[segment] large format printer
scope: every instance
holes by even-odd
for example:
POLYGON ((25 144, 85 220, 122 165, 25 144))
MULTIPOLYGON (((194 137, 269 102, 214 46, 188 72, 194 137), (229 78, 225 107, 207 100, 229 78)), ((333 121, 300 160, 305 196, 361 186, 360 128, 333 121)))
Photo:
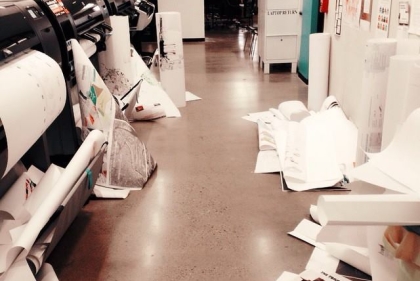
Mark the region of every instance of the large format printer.
MULTIPOLYGON (((11 140, 8 129, 14 126, 18 128, 24 118, 20 118, 18 123, 10 122, 6 124, 3 118, 6 112, 0 112, 0 200, 4 199, 13 184, 33 165, 43 172, 47 171, 54 159, 51 153, 51 146, 61 146, 70 157, 77 153, 80 144, 78 138, 74 133, 74 121, 71 102, 68 93, 72 78, 71 54, 68 50, 66 38, 85 38, 84 33, 110 30, 103 20, 108 16, 105 5, 94 3, 86 8, 78 6, 79 12, 75 12, 75 3, 67 9, 56 0, 57 7, 51 4, 54 0, 45 2, 30 0, 10 1, 0 0, 0 66, 3 70, 12 67, 16 61, 27 55, 38 51, 40 55, 47 56, 50 61, 54 61, 58 71, 62 70, 63 74, 68 85, 61 88, 65 101, 64 108, 55 120, 33 145, 24 154, 17 163, 10 161, 13 152, 12 145, 17 139, 11 140), (77 14, 74 18, 70 15, 70 10, 77 14)), ((83 206, 89 198, 103 162, 104 146, 100 151, 87 165, 82 167, 83 171, 71 187, 69 193, 50 219, 54 219, 55 231, 52 239, 42 259, 46 259, 83 206)), ((1 91, 0 95, 13 97, 16 93, 12 92, 1 91)), ((18 76, 10 80, 11 84, 22 83, 18 76)), ((21 94, 33 96, 33 89, 29 88, 21 94)), ((21 135, 22 140, 28 137, 23 129, 21 135)), ((70 161, 57 163, 63 168, 70 161)), ((25 118, 29 121, 31 117, 30 112, 25 118)), ((63 186, 53 186, 53 189, 59 189, 63 186)), ((3 89, 8 89, 5 85, 1 85, 3 89)))
POLYGON ((96 61, 94 55, 97 51, 105 49, 105 42, 106 36, 113 30, 105 21, 109 16, 107 7, 102 0, 75 1, 67 0, 62 1, 58 0, 35 0, 51 22, 59 39, 60 48, 63 52, 62 57, 64 57, 62 67, 65 78, 67 82, 68 92, 68 99, 65 109, 52 128, 48 133, 51 138, 57 139, 60 141, 54 141, 50 146, 52 156, 57 162, 64 163, 74 154, 80 144, 80 136, 76 126, 75 113, 73 105, 77 102, 77 90, 71 51, 68 45, 68 40, 72 39, 76 39, 84 45, 89 50, 92 61, 96 61))
MULTIPOLYGON (((62 56, 67 52, 63 51, 64 45, 60 44, 55 30, 45 14, 42 10, 35 2, 30 0, 18 1, 5 1, 1 0, 0 5, 0 64, 3 64, 14 59, 16 55, 28 49, 32 49, 40 51, 46 54, 55 60, 61 66, 66 59, 62 56)), ((31 162, 42 169, 46 169, 50 163, 47 138, 45 133, 23 159, 31 162)), ((0 154, 6 153, 3 149, 0 154)), ((0 143, 4 141, 1 138, 0 143)))

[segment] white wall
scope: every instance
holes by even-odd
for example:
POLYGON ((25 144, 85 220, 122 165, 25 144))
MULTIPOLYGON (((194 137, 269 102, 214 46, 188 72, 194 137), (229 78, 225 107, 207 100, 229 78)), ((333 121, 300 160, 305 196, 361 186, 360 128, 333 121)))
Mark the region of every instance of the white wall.
MULTIPOLYGON (((359 109, 359 105, 361 97, 361 91, 365 50, 365 46, 368 39, 375 37, 375 31, 374 27, 377 23, 377 14, 378 0, 372 0, 372 19, 370 31, 363 31, 343 24, 342 29, 341 36, 334 35, 334 14, 336 1, 329 0, 329 12, 325 17, 324 32, 332 33, 332 39, 330 63, 329 95, 335 95, 349 118, 353 120, 358 127, 361 116, 359 109)), ((398 0, 392 0, 389 38, 396 38, 398 22, 398 0)))
POLYGON ((173 11, 180 12, 181 16, 183 39, 205 39, 205 29, 204 6, 204 0, 158 0, 158 12, 166 12, 173 11))

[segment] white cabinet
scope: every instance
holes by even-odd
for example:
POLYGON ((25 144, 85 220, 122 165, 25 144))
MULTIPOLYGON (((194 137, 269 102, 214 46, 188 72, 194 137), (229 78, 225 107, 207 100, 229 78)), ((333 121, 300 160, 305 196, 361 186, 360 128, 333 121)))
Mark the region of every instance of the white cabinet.
POLYGON ((258 51, 260 67, 264 68, 264 73, 269 73, 270 69, 270 64, 281 63, 292 63, 292 72, 295 73, 296 71, 300 47, 301 21, 301 0, 258 0, 258 51))

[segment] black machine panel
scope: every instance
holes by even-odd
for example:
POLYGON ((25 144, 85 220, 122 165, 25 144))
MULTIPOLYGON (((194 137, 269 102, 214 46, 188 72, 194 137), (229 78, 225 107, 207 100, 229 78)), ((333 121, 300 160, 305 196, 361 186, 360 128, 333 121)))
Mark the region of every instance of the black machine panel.
POLYGON ((3 61, 29 48, 38 50, 43 52, 54 59, 57 63, 61 64, 63 60, 62 56, 62 52, 58 46, 60 46, 57 35, 49 20, 37 3, 31 0, 13 1, 8 1, 0 0, 0 32, 0 61, 3 61))

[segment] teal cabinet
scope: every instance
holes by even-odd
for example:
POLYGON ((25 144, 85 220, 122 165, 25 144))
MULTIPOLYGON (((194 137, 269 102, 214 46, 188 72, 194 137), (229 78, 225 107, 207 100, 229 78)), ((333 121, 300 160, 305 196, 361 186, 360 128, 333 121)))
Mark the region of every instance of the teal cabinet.
POLYGON ((302 5, 302 30, 301 35, 300 54, 298 62, 298 72, 302 79, 307 82, 308 78, 309 64, 309 35, 323 30, 319 30, 319 25, 318 23, 321 19, 319 15, 319 0, 303 0, 302 5))

